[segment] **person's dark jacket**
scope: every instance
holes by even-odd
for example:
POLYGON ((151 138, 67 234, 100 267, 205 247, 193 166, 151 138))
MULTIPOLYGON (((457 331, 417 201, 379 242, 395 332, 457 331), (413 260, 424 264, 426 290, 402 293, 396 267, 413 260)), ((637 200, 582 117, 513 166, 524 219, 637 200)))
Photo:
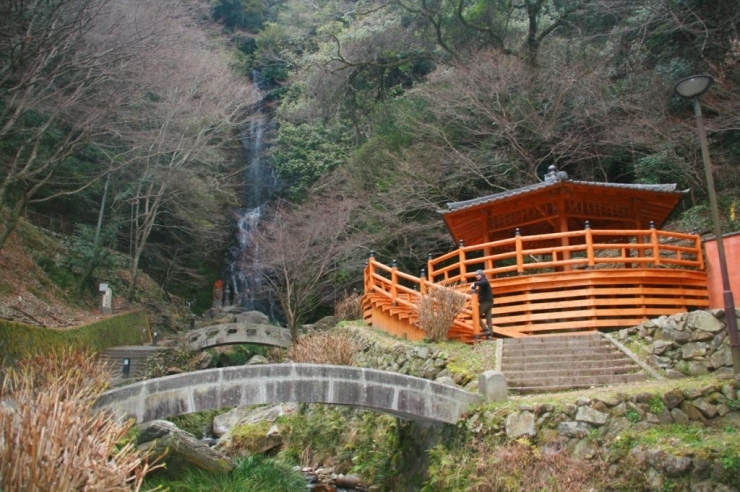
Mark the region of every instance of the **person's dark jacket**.
POLYGON ((486 277, 481 277, 480 280, 473 282, 473 288, 477 293, 479 302, 489 301, 493 301, 493 295, 491 287, 489 282, 486 277))

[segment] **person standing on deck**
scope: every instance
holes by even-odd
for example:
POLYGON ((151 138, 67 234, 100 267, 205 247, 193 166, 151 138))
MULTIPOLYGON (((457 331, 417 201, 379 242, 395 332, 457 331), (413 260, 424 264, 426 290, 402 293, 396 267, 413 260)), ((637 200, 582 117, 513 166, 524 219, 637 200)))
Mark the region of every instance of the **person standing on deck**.
POLYGON ((479 319, 482 321, 485 315, 486 323, 483 333, 488 336, 492 335, 492 316, 493 296, 492 289, 488 280, 485 276, 483 270, 477 270, 475 274, 476 281, 471 284, 471 292, 477 292, 479 305, 479 319))

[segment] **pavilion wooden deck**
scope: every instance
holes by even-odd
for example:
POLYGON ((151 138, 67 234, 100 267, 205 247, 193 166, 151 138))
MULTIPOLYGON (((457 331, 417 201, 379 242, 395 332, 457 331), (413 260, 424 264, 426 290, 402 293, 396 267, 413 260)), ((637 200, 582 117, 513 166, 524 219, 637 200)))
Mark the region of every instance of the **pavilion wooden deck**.
POLYGON ((469 297, 466 306, 449 329, 448 338, 471 343, 481 331, 477 313, 477 298, 468 291, 477 268, 485 271, 494 291, 494 333, 500 337, 517 337, 593 333, 599 330, 631 327, 651 318, 708 307, 707 280, 700 236, 657 230, 586 230, 523 237, 517 234, 514 238, 458 248, 450 253, 428 260, 426 268, 419 277, 404 273, 371 257, 365 270, 364 318, 366 323, 400 337, 421 341, 426 335, 418 324, 417 302, 433 284, 457 290, 469 297))

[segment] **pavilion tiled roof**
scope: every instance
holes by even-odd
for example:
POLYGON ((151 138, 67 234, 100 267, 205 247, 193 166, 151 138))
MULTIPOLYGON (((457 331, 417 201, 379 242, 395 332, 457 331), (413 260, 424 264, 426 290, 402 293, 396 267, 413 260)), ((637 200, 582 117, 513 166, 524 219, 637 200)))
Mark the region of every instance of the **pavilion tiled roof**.
MULTIPOLYGON (((559 181, 545 181, 511 190, 463 201, 447 203, 447 210, 443 210, 442 214, 475 206, 494 202, 519 195, 524 195, 536 191, 555 186, 561 182, 559 181)), ((595 182, 572 180, 567 180, 572 183, 588 185, 593 187, 616 188, 644 191, 673 193, 677 193, 677 184, 631 184, 615 183, 595 182)), ((682 190, 678 193, 687 193, 689 190, 682 190)))

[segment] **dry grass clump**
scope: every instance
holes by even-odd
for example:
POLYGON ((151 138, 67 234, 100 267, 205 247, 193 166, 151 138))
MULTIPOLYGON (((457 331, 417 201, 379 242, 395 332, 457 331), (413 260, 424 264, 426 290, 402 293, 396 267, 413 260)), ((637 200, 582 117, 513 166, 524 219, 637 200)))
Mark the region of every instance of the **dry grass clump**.
POLYGON ((361 300, 361 296, 356 292, 351 293, 346 293, 335 305, 335 316, 342 320, 347 320, 345 321, 362 319, 363 315, 361 300))
POLYGON ((503 446, 480 442, 477 447, 475 470, 475 479, 467 490, 474 492, 503 492, 525 490, 545 490, 553 492, 616 490, 645 490, 644 479, 637 473, 621 471, 619 477, 615 477, 610 471, 609 463, 605 460, 597 458, 591 460, 575 459, 569 453, 558 446, 538 448, 523 439, 503 446))
POLYGON ((452 289, 434 285, 430 285, 428 290, 425 294, 421 296, 417 304, 418 318, 417 322, 419 326, 428 336, 430 341, 434 342, 442 340, 446 340, 449 329, 456 318, 464 308, 467 298, 464 294, 457 292, 452 289))
POLYGON ((294 362, 339 365, 351 365, 354 354, 362 348, 349 332, 335 330, 330 331, 316 332, 303 336, 287 350, 287 357, 294 362))
POLYGON ((0 491, 52 491, 59 492, 104 490, 108 491, 139 490, 145 474, 151 469, 132 442, 125 443, 124 439, 133 425, 133 421, 124 422, 110 414, 94 410, 92 406, 106 387, 108 377, 102 364, 93 355, 76 352, 66 352, 61 354, 38 356, 20 361, 16 368, 5 369, 0 390, 0 491))

